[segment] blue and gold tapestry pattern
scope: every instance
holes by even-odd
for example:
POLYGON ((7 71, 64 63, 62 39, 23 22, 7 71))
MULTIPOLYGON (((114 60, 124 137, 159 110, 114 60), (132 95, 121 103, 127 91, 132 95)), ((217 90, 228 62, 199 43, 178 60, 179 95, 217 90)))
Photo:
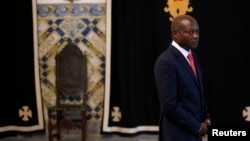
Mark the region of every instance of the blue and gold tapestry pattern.
MULTIPOLYGON (((88 66, 88 90, 87 113, 87 135, 95 135, 100 133, 103 109, 104 90, 105 74, 106 33, 106 4, 39 4, 37 7, 37 26, 38 46, 39 72, 41 88, 41 92, 43 100, 44 109, 49 106, 55 105, 55 99, 56 95, 55 86, 55 56, 68 42, 72 42, 78 45, 82 52, 88 56, 87 60, 88 66)), ((45 111, 45 115, 47 121, 48 119, 45 111)), ((70 104, 71 101, 65 101, 70 104)))

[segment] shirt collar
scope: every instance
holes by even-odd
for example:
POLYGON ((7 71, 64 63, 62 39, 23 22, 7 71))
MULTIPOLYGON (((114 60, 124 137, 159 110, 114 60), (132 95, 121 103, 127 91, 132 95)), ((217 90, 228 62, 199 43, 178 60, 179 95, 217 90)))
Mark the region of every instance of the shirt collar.
POLYGON ((173 40, 171 44, 181 52, 185 58, 186 58, 189 53, 191 53, 191 52, 190 48, 188 51, 180 46, 174 41, 173 40))

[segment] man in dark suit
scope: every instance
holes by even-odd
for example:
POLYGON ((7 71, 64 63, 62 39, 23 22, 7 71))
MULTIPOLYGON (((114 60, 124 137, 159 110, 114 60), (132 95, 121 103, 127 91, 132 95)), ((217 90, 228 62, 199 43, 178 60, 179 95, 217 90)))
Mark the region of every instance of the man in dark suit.
POLYGON ((199 26, 197 22, 193 17, 186 15, 181 15, 174 18, 171 25, 172 38, 172 42, 168 48, 159 56, 155 64, 154 72, 155 74, 155 78, 161 109, 161 114, 159 124, 159 141, 201 141, 203 136, 207 135, 207 127, 210 123, 209 114, 204 100, 203 91, 201 71, 197 56, 193 50, 197 48, 199 40, 199 26), (190 54, 192 54, 194 58, 195 70, 193 71, 191 66, 192 62, 189 61, 188 56, 190 54))

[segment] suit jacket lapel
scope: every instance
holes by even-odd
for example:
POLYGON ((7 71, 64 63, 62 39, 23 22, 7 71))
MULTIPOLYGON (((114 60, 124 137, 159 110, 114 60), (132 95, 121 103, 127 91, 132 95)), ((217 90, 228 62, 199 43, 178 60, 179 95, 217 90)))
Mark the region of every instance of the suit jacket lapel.
MULTIPOLYGON (((171 50, 179 63, 185 68, 186 71, 187 69, 188 74, 189 74, 191 75, 193 80, 194 80, 198 87, 200 87, 200 83, 199 82, 196 78, 191 68, 189 63, 188 63, 186 59, 179 51, 179 50, 172 46, 171 47, 170 46, 171 50)), ((196 60, 197 60, 195 57, 195 64, 197 68, 198 77, 200 78, 200 71, 199 64, 198 66, 196 60)))

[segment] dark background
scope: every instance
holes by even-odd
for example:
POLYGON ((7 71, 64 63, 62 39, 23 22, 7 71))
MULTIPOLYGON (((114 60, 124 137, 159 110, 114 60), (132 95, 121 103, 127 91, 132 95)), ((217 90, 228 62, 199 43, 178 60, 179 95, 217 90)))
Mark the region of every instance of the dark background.
MULTIPOLYGON (((213 124, 230 124, 234 123, 239 124, 250 124, 242 118, 242 109, 250 104, 250 77, 249 73, 250 61, 249 52, 250 44, 250 24, 249 5, 247 1, 207 0, 190 0, 190 4, 193 8, 193 12, 187 13, 193 16, 198 20, 200 27, 200 41, 199 48, 196 50, 200 58, 200 62, 203 70, 203 76, 205 88, 205 92, 211 115, 213 124)), ((147 97, 150 104, 154 104, 149 110, 153 110, 156 114, 159 112, 153 74, 153 66, 156 59, 161 52, 167 48, 170 42, 170 28, 169 13, 162 12, 166 4, 166 0, 113 0, 112 5, 112 23, 111 78, 111 93, 128 93, 132 94, 141 93, 147 97), (153 99, 150 102, 151 95, 153 99)), ((15 100, 22 100, 13 98, 9 101, 9 96, 16 97, 25 93, 35 93, 34 77, 33 40, 32 5, 31 0, 27 1, 17 1, 8 8, 10 12, 7 17, 7 22, 3 20, 4 27, 1 41, 6 52, 2 55, 8 58, 3 60, 9 68, 2 67, 4 71, 3 77, 4 81, 2 92, 5 92, 2 98, 1 106, 6 106, 15 105, 15 100), (11 64, 6 62, 11 58, 11 64)), ((7 113, 12 111, 3 111, 7 113)), ((139 105, 141 101, 137 101, 139 105)), ((158 120, 156 115, 155 120, 158 120)))
MULTIPOLYGON (((200 27, 200 43, 197 52, 202 66, 205 92, 206 97, 213 124, 250 124, 243 120, 242 113, 243 108, 250 105, 250 95, 249 68, 250 64, 249 60, 250 36, 249 24, 250 17, 248 7, 250 6, 244 1, 236 1, 190 0, 190 6, 193 7, 193 11, 187 14, 194 16, 198 20, 200 27)), ((119 93, 122 95, 130 95, 131 99, 138 95, 147 101, 147 97, 151 97, 151 105, 155 101, 154 107, 156 112, 158 112, 156 100, 157 96, 154 83, 153 70, 153 66, 156 59, 162 51, 166 49, 171 41, 169 13, 165 13, 163 9, 166 5, 166 0, 158 0, 154 1, 144 0, 120 0, 112 2, 112 29, 111 86, 111 94, 115 95, 119 93)), ((148 104, 141 100, 138 104, 146 105, 148 104)))
MULTIPOLYGON (((3 24, 1 40, 2 46, 2 76, 3 80, 1 85, 2 91, 0 101, 1 112, 0 117, 0 126, 16 125, 25 126, 29 126, 38 125, 38 119, 36 103, 35 82, 34 72, 33 39, 33 29, 32 8, 32 4, 31 0, 27 1, 16 1, 10 5, 10 1, 9 4, 3 15, 7 18, 2 18, 2 24, 3 24), (24 105, 28 105, 32 113, 33 118, 26 122, 22 121, 18 114, 18 109, 24 105)), ((14 131, 9 131, 7 132, 0 132, 0 138, 7 136, 14 135, 17 133, 14 131)))

